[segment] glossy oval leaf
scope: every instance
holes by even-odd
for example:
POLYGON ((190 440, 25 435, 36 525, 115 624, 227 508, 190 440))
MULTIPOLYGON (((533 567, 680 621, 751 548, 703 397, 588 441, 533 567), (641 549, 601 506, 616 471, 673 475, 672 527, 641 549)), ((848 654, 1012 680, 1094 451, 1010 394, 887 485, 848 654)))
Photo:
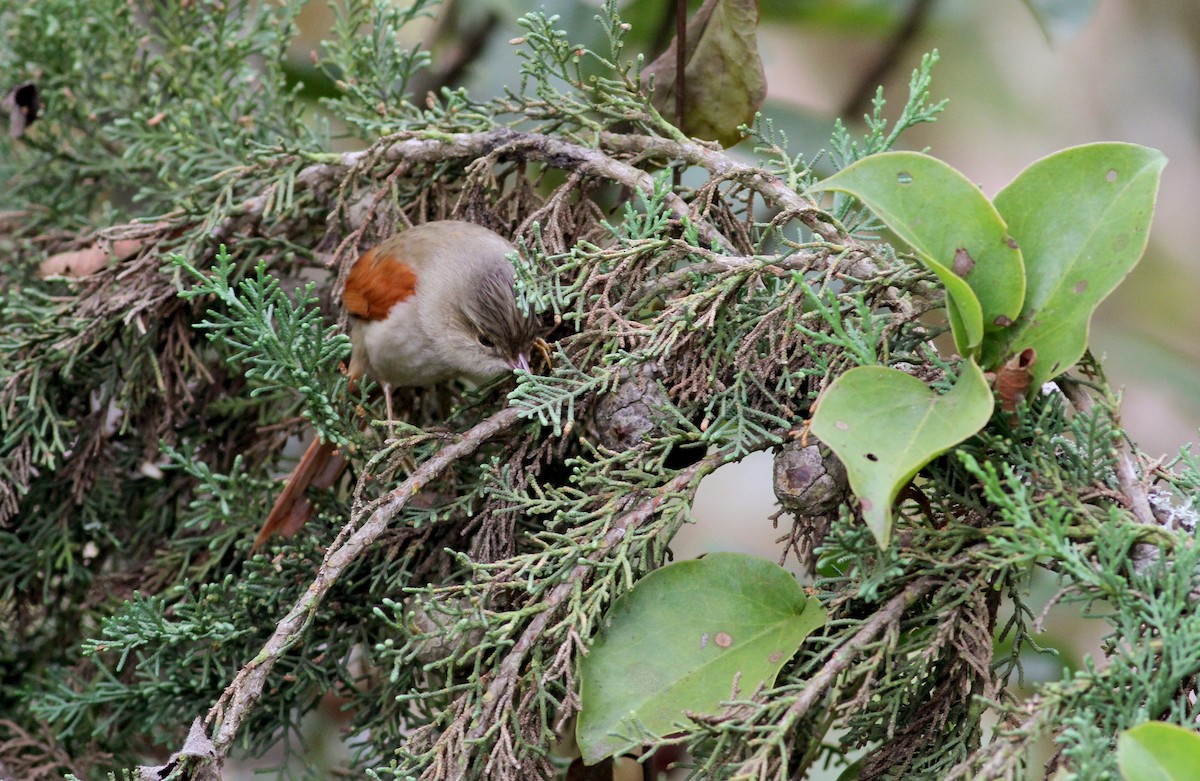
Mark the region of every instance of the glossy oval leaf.
POLYGON ((1162 722, 1149 722, 1124 732, 1118 737, 1117 762, 1125 781, 1189 781, 1197 777, 1197 770, 1200 766, 1200 736, 1193 731, 1175 725, 1162 722))
POLYGON ((984 365, 993 366, 1029 347, 1036 349, 1037 363, 1032 367, 1034 388, 1073 366, 1086 349, 1090 319, 1094 310, 1138 262, 1146 245, 1160 178, 1167 159, 1157 150, 1125 143, 1100 143, 1066 149, 1032 164, 994 198, 994 202, 1023 251, 1028 283, 1025 307, 1014 327, 989 336, 984 346, 984 365))
POLYGON ((1021 311, 1025 288, 1022 255, 997 211, 974 183, 950 166, 930 156, 913 152, 886 152, 864 158, 812 187, 817 190, 837 190, 854 196, 879 217, 898 237, 913 247, 925 264, 937 275, 947 291, 947 307, 958 352, 968 357, 980 346, 984 334, 1014 323, 1021 311))
POLYGON ((865 521, 882 549, 889 543, 892 520, 891 508, 900 490, 931 460, 979 431, 989 420, 995 402, 982 370, 972 361, 965 361, 956 385, 944 395, 938 395, 920 380, 898 370, 885 367, 858 367, 845 372, 824 392, 810 426, 811 432, 829 446, 845 464, 852 490, 859 499, 865 521))
POLYGON ((685 711, 720 714, 723 702, 752 694, 760 685, 769 685, 806 636, 824 624, 826 614, 818 601, 808 597, 792 575, 773 562, 745 554, 715 553, 700 559, 669 564, 649 574, 613 603, 606 617, 606 627, 581 664, 581 709, 576 725, 576 735, 585 763, 590 764, 641 744, 642 729, 659 736, 675 732, 686 719, 685 711))

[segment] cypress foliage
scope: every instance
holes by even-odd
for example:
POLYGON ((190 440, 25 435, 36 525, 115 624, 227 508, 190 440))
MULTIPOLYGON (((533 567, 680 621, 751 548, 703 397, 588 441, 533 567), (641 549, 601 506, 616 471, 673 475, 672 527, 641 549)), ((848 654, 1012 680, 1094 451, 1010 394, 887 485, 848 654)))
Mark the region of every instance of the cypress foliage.
MULTIPOLYGON (((872 217, 842 196, 826 208, 803 195, 818 162, 795 154, 766 118, 753 127, 750 162, 685 137, 651 107, 614 1, 597 15, 603 47, 579 45, 541 12, 522 18, 521 71, 505 94, 489 100, 448 88, 427 97, 407 91, 431 57, 396 45, 398 31, 434 9, 431 2, 344 1, 317 68, 329 86, 317 120, 294 86, 286 55, 300 4, 218 0, 140 6, 119 0, 45 0, 0 10, 0 72, 39 84, 44 114, 21 138, 1 140, 0 251, 0 778, 121 777, 190 746, 171 768, 177 778, 283 743, 280 774, 297 777, 550 779, 564 766, 554 752, 579 705, 577 664, 613 600, 665 561, 700 480, 722 465, 799 438, 820 390, 853 365, 897 365, 943 388, 956 369, 934 349, 926 314, 942 305, 935 278, 879 240, 872 217), (349 389, 339 367, 350 351, 331 298, 350 263, 377 239, 413 223, 451 217, 479 222, 517 239, 520 296, 545 322, 550 347, 536 372, 475 389, 458 386, 409 392, 404 420, 391 440, 373 387, 349 389), (317 499, 318 514, 298 535, 251 556, 249 546, 302 439, 317 431, 350 454, 351 476, 317 499), (634 446, 619 446, 596 408, 634 378, 652 388, 654 416, 634 446), (302 720, 324 701, 342 709, 349 767, 332 769, 302 756, 302 720), (328 118, 362 143, 358 152, 334 151, 328 118), (48 264, 99 259, 89 273, 49 273, 48 264)), ((1034 747, 1052 741, 1051 767, 1088 779, 1117 778, 1111 751, 1118 732, 1149 718, 1194 724, 1200 575, 1193 536, 1200 465, 1191 453, 1151 469, 1128 442, 1101 368, 1088 357, 1061 385, 927 466, 898 508, 893 545, 882 552, 848 500, 828 517, 795 516, 779 552, 820 550, 813 588, 831 615, 766 691, 745 692, 722 717, 697 717, 665 744, 681 746, 696 778, 802 778, 812 767, 860 761, 857 778, 1011 778, 1042 774, 1034 747), (1021 677, 1042 630, 1040 587, 1111 628, 1099 659, 1035 686, 1021 677)), ((835 169, 894 146, 906 128, 935 119, 928 55, 891 123, 881 94, 862 138, 839 125, 827 148, 835 169)))

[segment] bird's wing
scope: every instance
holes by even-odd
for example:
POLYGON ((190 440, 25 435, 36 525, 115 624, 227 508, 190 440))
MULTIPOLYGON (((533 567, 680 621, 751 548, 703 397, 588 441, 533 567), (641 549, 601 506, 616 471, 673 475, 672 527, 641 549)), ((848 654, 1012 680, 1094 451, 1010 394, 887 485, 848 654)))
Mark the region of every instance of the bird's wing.
POLYGON ((413 267, 404 261, 398 253, 389 249, 390 243, 386 243, 364 253, 350 270, 343 294, 344 306, 353 317, 368 321, 385 319, 394 305, 411 297, 416 291, 417 277, 413 267))

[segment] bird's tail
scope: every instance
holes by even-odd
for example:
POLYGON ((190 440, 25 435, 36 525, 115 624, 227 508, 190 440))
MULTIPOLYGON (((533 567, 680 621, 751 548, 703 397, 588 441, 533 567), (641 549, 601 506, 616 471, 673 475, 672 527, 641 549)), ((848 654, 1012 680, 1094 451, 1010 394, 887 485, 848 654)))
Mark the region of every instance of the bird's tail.
POLYGON ((272 535, 292 536, 312 516, 314 509, 306 494, 308 487, 320 489, 333 485, 346 467, 346 460, 333 445, 316 438, 306 450, 277 499, 252 546, 251 552, 257 551, 272 535))

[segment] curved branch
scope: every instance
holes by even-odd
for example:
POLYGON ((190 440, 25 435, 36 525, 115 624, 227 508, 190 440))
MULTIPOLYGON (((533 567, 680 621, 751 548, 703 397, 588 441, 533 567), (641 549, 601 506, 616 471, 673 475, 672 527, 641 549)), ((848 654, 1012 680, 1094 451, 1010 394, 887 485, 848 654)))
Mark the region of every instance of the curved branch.
POLYGON ((834 226, 826 222, 827 216, 814 200, 792 189, 781 179, 757 167, 738 162, 721 150, 708 145, 691 141, 683 142, 659 137, 619 134, 606 132, 601 134, 601 147, 614 151, 658 158, 678 159, 703 168, 714 176, 741 182, 752 189, 777 208, 794 213, 813 233, 829 243, 846 245, 847 237, 834 226))
POLYGON ((419 466, 401 485, 391 491, 359 529, 339 536, 344 541, 331 547, 308 589, 276 627, 275 631, 259 653, 241 669, 205 717, 205 725, 219 724, 212 736, 218 762, 222 761, 250 710, 260 697, 270 671, 286 650, 300 638, 325 595, 342 574, 386 528, 391 521, 425 485, 442 474, 457 461, 471 454, 487 441, 516 424, 520 418, 519 409, 508 407, 479 423, 419 466))
MULTIPOLYGON (((519 132, 507 127, 497 127, 483 132, 452 134, 435 131, 413 131, 386 137, 365 150, 337 155, 322 155, 319 162, 300 170, 296 178, 297 188, 315 188, 321 184, 339 181, 352 171, 380 162, 395 163, 439 162, 452 159, 476 159, 498 152, 507 152, 523 159, 603 178, 638 191, 648 199, 655 192, 655 180, 649 173, 612 157, 600 150, 538 133, 519 132)), ((213 240, 223 240, 241 225, 261 217, 270 199, 270 193, 263 193, 244 202, 239 210, 225 219, 211 234, 213 240)), ((702 239, 728 249, 733 245, 711 224, 700 222, 697 226, 702 239)), ((666 193, 664 201, 680 219, 693 219, 688 204, 675 193, 666 193)), ((719 155, 731 171, 737 164, 723 155, 719 155)), ((749 172, 755 169, 740 165, 736 170, 749 172)))

